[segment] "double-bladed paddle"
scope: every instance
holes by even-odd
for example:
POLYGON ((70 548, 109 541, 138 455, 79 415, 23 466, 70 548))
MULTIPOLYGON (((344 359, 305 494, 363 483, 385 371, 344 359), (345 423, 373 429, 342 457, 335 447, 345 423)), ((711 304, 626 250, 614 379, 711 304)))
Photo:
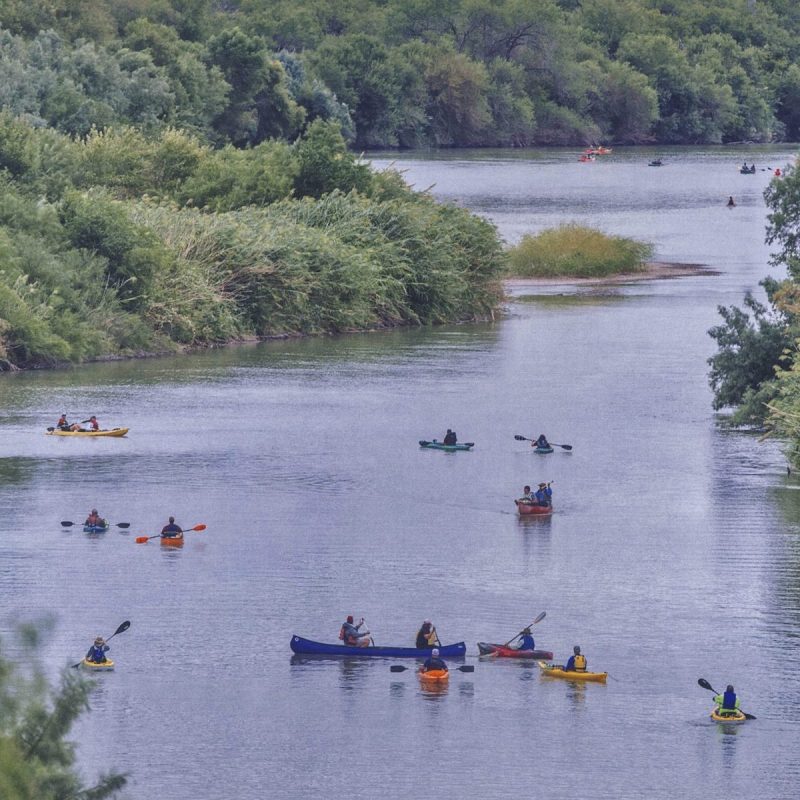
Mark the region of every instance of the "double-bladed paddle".
MULTIPOLYGON (((464 665, 456 667, 452 669, 458 671, 467 673, 474 672, 475 668, 474 665, 464 665)), ((390 671, 396 673, 405 671, 411 668, 404 665, 390 665, 390 671)))
MULTIPOLYGON (((151 536, 136 537, 135 541, 137 543, 145 543, 150 540, 157 538, 161 538, 162 534, 161 533, 151 536)), ((207 525, 203 524, 199 524, 187 529, 183 529, 182 533, 193 531, 202 531, 206 529, 207 525)), ((180 538, 178 537, 163 537, 166 538, 180 538)))
MULTIPOLYGON (((542 611, 529 625, 526 626, 527 629, 533 625, 537 624, 544 619, 546 615, 546 611, 542 611)), ((515 636, 510 640, 503 645, 503 647, 507 647, 514 641, 522 635, 523 635, 525 629, 522 630, 515 636)))
MULTIPOLYGON (((126 631, 131 625, 130 621, 127 620, 121 623, 114 633, 105 640, 107 643, 112 638, 117 635, 126 631)), ((75 664, 71 665, 71 668, 78 668, 84 660, 82 659, 81 661, 75 664)))
MULTIPOLYGON (((70 527, 78 523, 72 521, 61 521, 61 526, 66 527, 70 527)), ((116 527, 123 528, 129 528, 132 523, 126 522, 116 523, 116 527)))
MULTIPOLYGON (((549 441, 547 443, 551 446, 559 447, 566 450, 571 451, 573 448, 573 446, 568 444, 559 444, 549 441)), ((534 443, 538 440, 533 439, 520 435, 514 435, 515 440, 522 441, 529 441, 534 443)))
MULTIPOLYGON (((713 692, 715 695, 719 694, 710 684, 708 681, 703 678, 699 678, 698 683, 701 687, 713 692)), ((739 709, 742 714, 748 719, 755 720, 756 716, 745 712, 739 709)))

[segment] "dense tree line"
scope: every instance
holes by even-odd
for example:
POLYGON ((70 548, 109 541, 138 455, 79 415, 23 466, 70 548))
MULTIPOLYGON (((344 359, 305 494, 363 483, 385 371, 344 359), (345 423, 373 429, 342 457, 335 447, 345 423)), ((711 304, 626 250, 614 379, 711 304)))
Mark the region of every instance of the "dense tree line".
POLYGON ((0 7, 0 105, 37 123, 78 135, 126 122, 152 130, 179 126, 211 144, 254 145, 272 137, 292 140, 316 119, 336 120, 354 147, 573 144, 594 141, 687 143, 800 139, 800 11, 792 0, 336 0, 20 0, 6 0, 0 7))

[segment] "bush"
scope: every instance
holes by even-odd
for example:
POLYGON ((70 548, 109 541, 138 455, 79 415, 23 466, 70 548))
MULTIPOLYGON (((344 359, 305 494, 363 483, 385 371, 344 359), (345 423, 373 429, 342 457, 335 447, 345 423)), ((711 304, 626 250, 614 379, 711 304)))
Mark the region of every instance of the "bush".
POLYGON ((616 274, 632 273, 643 269, 645 260, 652 255, 652 247, 648 244, 621 237, 609 236, 595 229, 569 224, 545 231, 536 236, 525 235, 518 245, 512 248, 509 253, 510 273, 517 277, 601 277, 616 274))

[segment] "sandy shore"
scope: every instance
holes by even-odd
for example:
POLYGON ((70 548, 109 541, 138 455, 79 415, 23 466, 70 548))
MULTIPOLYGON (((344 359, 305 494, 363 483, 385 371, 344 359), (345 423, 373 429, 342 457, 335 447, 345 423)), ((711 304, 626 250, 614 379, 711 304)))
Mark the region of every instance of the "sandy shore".
POLYGON ((649 262, 644 270, 633 273, 620 274, 594 278, 583 278, 566 276, 558 277, 545 277, 539 278, 531 277, 511 278, 505 279, 504 283, 509 291, 514 291, 527 286, 553 286, 557 285, 590 286, 616 285, 651 280, 657 280, 700 275, 714 275, 720 273, 701 264, 657 262, 649 262))

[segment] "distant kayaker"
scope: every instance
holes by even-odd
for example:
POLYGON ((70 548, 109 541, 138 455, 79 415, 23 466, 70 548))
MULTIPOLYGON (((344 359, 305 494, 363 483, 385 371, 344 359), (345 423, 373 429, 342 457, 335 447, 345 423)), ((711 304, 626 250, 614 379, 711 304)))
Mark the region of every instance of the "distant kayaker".
POLYGON ((62 430, 70 430, 70 424, 68 423, 66 413, 63 413, 60 417, 56 425, 56 428, 62 430))
POLYGON ((416 649, 427 649, 435 646, 439 642, 437 632, 431 621, 426 619, 417 633, 416 638, 416 649))
POLYGON ((453 445, 457 444, 457 436, 455 432, 448 428, 443 441, 443 445, 453 445))
POLYGON ((727 203, 727 207, 735 207, 736 205, 734 198, 731 196, 729 196, 729 199, 727 203))
POLYGON ((90 526, 105 527, 105 519, 101 518, 96 508, 92 509, 84 524, 86 526, 90 526))
POLYGON ((437 670, 448 672, 448 668, 446 664, 439 656, 439 648, 433 648, 431 656, 424 663, 420 669, 420 672, 425 672, 437 670))
POLYGON ((348 615, 347 619, 340 628, 339 637, 347 646, 360 647, 365 647, 369 646, 369 631, 360 632, 360 629, 364 622, 363 616, 358 624, 354 624, 354 619, 352 615, 348 615))
POLYGON ((161 533, 161 538, 178 538, 184 533, 181 527, 175 523, 175 518, 171 516, 169 518, 168 524, 163 527, 161 533))
POLYGON ((535 494, 536 505, 548 507, 552 505, 552 490, 549 483, 541 482, 535 494))
POLYGON ((110 649, 102 636, 97 636, 92 646, 87 653, 85 660, 92 663, 104 663, 108 660, 105 655, 110 649))
POLYGON ((521 650, 535 650, 535 642, 532 636, 531 628, 528 627, 524 629, 520 636, 520 644, 514 649, 521 650))
POLYGON ((725 692, 717 695, 713 698, 718 707, 717 712, 719 716, 735 716, 740 704, 737 696, 732 685, 728 685, 725 692))
POLYGON ((535 447, 543 449, 546 449, 550 447, 550 445, 545 435, 541 434, 537 439, 534 444, 535 447))
POLYGON ((575 645, 573 649, 573 655, 568 659, 567 663, 564 667, 564 671, 579 672, 585 672, 587 667, 587 660, 584 655, 581 654, 580 646, 575 645))
POLYGON ((95 431, 99 430, 99 423, 96 416, 91 416, 89 420, 89 426, 91 430, 95 431))

